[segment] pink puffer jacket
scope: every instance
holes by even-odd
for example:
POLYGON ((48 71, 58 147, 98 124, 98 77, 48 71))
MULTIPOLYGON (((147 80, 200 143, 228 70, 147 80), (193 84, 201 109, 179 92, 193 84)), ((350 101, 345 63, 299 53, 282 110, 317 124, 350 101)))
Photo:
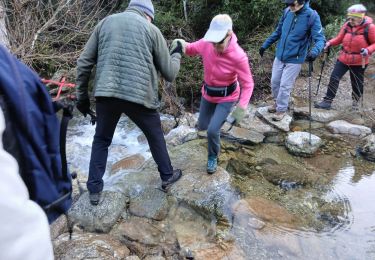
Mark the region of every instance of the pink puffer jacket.
POLYGON ((238 44, 236 35, 233 33, 229 44, 223 53, 218 53, 215 49, 212 43, 205 41, 202 39, 192 43, 188 43, 186 47, 186 54, 190 56, 199 55, 202 57, 204 68, 204 81, 210 86, 218 86, 216 87, 228 86, 234 82, 238 81, 240 83, 231 95, 224 97, 212 97, 207 95, 203 86, 202 87, 202 96, 208 101, 213 103, 234 102, 239 99, 238 105, 242 108, 246 109, 253 92, 254 83, 248 60, 247 54, 244 51, 238 44))

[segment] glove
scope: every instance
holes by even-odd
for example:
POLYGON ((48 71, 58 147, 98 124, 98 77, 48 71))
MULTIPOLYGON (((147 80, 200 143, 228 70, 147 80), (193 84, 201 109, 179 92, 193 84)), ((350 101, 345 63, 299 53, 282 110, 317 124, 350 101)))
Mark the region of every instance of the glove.
POLYGON ((238 106, 237 105, 235 109, 232 113, 231 116, 235 119, 234 123, 237 124, 239 124, 241 122, 245 115, 245 109, 242 108, 238 106))
POLYGON ((306 57, 305 61, 310 62, 316 61, 315 60, 317 57, 318 56, 312 53, 309 53, 306 57))
POLYGON ((259 54, 262 58, 266 49, 262 47, 259 49, 259 54))
POLYGON ((367 49, 366 48, 362 48, 360 52, 361 55, 364 56, 368 56, 369 53, 367 49))
POLYGON ((89 99, 85 99, 81 100, 78 100, 76 104, 77 109, 85 116, 83 117, 86 117, 88 113, 89 114, 91 110, 90 109, 90 103, 89 99))
POLYGON ((172 41, 170 48, 170 55, 174 54, 175 53, 180 53, 182 56, 182 53, 185 53, 186 44, 187 44, 185 40, 181 39, 176 39, 172 41))

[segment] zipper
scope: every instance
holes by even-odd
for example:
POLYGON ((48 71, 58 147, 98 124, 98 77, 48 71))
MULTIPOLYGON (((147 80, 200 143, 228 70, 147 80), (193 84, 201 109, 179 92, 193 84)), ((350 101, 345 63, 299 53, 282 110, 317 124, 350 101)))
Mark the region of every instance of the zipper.
POLYGON ((297 19, 297 18, 296 14, 293 14, 294 16, 291 26, 290 25, 289 30, 286 36, 284 41, 282 54, 281 57, 281 62, 283 59, 283 57, 285 49, 286 41, 291 31, 294 27, 296 23, 297 19))

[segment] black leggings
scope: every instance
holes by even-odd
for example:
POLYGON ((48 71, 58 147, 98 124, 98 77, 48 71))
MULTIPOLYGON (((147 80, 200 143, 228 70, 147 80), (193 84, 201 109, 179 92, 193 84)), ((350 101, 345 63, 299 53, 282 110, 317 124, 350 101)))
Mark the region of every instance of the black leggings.
POLYGON ((350 71, 350 76, 352 88, 352 100, 355 101, 359 101, 359 100, 363 94, 364 74, 366 67, 362 69, 362 66, 352 66, 346 65, 338 60, 336 63, 330 78, 330 81, 328 86, 326 95, 324 99, 331 101, 335 98, 339 85, 341 79, 348 70, 350 71))

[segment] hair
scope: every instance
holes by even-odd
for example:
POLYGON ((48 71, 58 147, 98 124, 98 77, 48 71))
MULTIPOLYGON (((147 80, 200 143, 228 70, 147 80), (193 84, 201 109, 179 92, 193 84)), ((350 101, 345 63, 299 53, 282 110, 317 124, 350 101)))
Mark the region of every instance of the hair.
POLYGON ((308 1, 303 0, 297 0, 297 1, 299 5, 306 4, 304 3, 308 1))
POLYGON ((367 11, 366 7, 364 5, 360 4, 356 4, 351 6, 347 9, 347 13, 366 13, 367 11))

